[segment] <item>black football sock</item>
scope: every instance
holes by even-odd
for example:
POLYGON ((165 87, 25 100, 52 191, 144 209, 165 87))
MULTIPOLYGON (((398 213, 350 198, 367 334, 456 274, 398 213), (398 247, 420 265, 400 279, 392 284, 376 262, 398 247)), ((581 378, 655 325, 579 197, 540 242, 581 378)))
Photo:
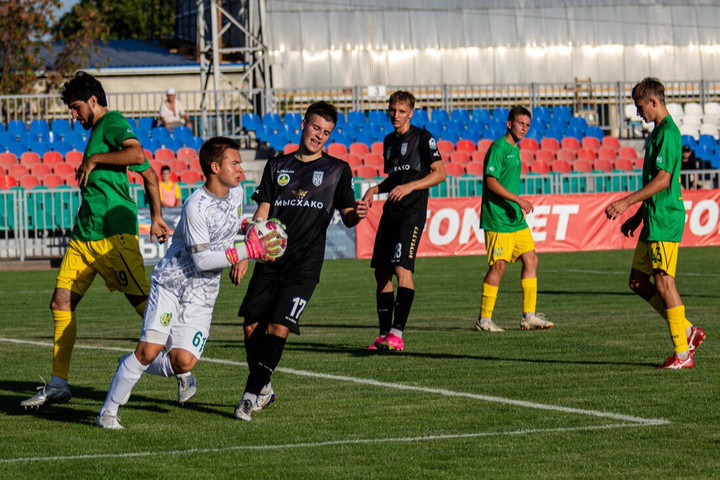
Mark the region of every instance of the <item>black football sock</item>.
POLYGON ((387 292, 383 292, 377 291, 376 294, 377 312, 379 323, 379 333, 381 337, 387 334, 391 328, 394 304, 395 300, 393 291, 387 292))
POLYGON ((263 338, 266 333, 263 327, 258 324, 253 332, 248 339, 245 340, 246 361, 247 361, 249 369, 252 372, 257 365, 258 359, 263 343, 263 338))
POLYGON ((251 371, 246 384, 245 392, 257 395, 261 392, 263 386, 270 382, 271 377, 281 358, 286 341, 284 338, 269 334, 265 334, 263 338, 262 347, 258 355, 256 368, 251 371))
POLYGON ((414 291, 415 290, 403 287, 398 287, 397 297, 395 303, 395 319, 392 328, 404 331, 414 298, 414 291))

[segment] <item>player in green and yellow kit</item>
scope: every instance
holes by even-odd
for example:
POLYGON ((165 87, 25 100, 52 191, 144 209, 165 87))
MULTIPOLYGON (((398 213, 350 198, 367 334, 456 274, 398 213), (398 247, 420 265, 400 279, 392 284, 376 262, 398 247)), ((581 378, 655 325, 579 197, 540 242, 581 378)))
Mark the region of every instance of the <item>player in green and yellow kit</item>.
POLYGON ((167 238, 169 229, 162 219, 157 176, 145 157, 143 149, 128 122, 119 112, 108 110, 105 93, 100 82, 86 72, 79 72, 63 86, 62 99, 69 107, 73 116, 86 129, 92 129, 81 165, 77 169, 77 177, 82 199, 71 239, 60 266, 50 306, 54 322, 54 345, 52 377, 47 385, 39 387, 36 395, 20 403, 24 408, 36 408, 46 404, 67 402, 71 397, 68 382, 70 360, 76 337, 75 309, 98 273, 102 277, 108 289, 122 291, 139 315, 143 315, 149 290, 138 240, 137 205, 130 195, 127 174, 128 169, 140 173, 143 177, 151 213, 151 238, 156 237, 162 244, 167 238))
POLYGON ((607 218, 615 220, 634 203, 643 202, 634 215, 623 223, 621 230, 625 236, 632 236, 637 227, 643 224, 634 255, 629 284, 630 288, 648 302, 668 322, 675 353, 656 368, 669 369, 692 368, 695 364, 693 357, 695 350, 702 342, 706 335, 703 329, 692 325, 685 317, 685 309, 675 283, 675 277, 679 245, 682 238, 685 220, 685 213, 679 176, 681 165, 681 134, 665 106, 664 86, 658 79, 649 77, 640 82, 632 89, 632 97, 639 115, 647 122, 656 125, 647 142, 642 175, 643 188, 609 205, 605 211, 607 218))
POLYGON ((480 314, 476 322, 476 331, 499 332, 505 331, 493 323, 492 316, 500 282, 505 270, 507 262, 521 261, 523 266, 521 273, 521 286, 523 294, 521 326, 523 330, 552 328, 554 324, 546 320, 543 315, 535 312, 537 297, 537 270, 538 260, 533 239, 524 215, 533 211, 532 203, 519 197, 521 166, 519 143, 528 132, 531 120, 531 113, 523 106, 516 106, 509 111, 506 134, 494 142, 490 147, 485 158, 480 226, 484 230, 489 268, 483 282, 480 314))

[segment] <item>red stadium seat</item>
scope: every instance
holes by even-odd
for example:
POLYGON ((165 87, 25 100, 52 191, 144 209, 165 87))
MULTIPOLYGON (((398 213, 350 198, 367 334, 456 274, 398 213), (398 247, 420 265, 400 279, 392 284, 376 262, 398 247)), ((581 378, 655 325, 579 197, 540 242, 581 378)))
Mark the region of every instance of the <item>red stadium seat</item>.
POLYGON ((41 164, 42 160, 39 154, 35 152, 28 151, 22 153, 20 157, 20 163, 28 167, 37 164, 41 164))
POLYGON ((578 160, 586 160, 590 162, 594 161, 597 158, 595 152, 591 150, 584 148, 580 148, 582 149, 578 150, 577 155, 578 160))
POLYGON ((150 160, 154 159, 154 155, 153 154, 150 150, 147 149, 143 149, 146 157, 149 161, 150 160))
POLYGON ((561 149, 576 151, 580 149, 581 147, 580 141, 574 137, 564 137, 561 141, 561 149))
POLYGON ((357 155, 361 157, 371 152, 367 144, 361 143, 356 142, 349 145, 348 153, 352 153, 357 155))
POLYGON ((567 161, 558 159, 550 165, 551 171, 555 173, 562 173, 566 174, 571 172, 572 168, 571 164, 567 161))
POLYGON ((539 160, 549 164, 555 161, 556 159, 554 151, 541 149, 535 152, 535 161, 539 160))
POLYGON ((34 175, 29 174, 24 176, 19 179, 19 185, 23 188, 27 189, 31 189, 38 186, 41 186, 41 181, 38 177, 34 175))
POLYGON ((455 150, 453 143, 447 140, 439 140, 435 143, 437 143, 437 147, 440 152, 449 154, 455 150))
POLYGON ((461 139, 456 142, 456 150, 459 151, 464 151, 469 153, 470 154, 475 151, 476 151, 476 146, 474 142, 470 140, 465 139, 461 139))
POLYGON ((484 163, 484 159, 487 152, 483 150, 483 151, 478 150, 472 153, 471 160, 472 163, 477 163, 481 165, 484 163))
POLYGON ((575 150, 561 148, 561 149, 556 152, 556 159, 565 161, 569 163, 573 162, 577 159, 575 150))
POLYGON ((494 141, 490 139, 480 139, 477 144, 477 150, 482 151, 487 151, 494 141))
POLYGON ((363 161, 361 157, 358 155, 353 153, 349 153, 344 157, 344 161, 348 163, 351 167, 358 167, 362 165, 363 165, 363 161))
POLYGON ((471 159, 469 154, 465 151, 456 151, 451 153, 449 157, 450 163, 464 165, 470 163, 471 159))
POLYGON ((462 164, 452 163, 447 163, 445 167, 446 174, 455 177, 459 177, 466 173, 465 169, 462 164))
POLYGON ((637 152, 634 147, 626 146, 622 146, 618 151, 618 158, 624 158, 634 160, 638 157, 637 152))
POLYGON ((202 182, 203 180, 201 173, 193 170, 189 170, 181 173, 180 176, 180 181, 187 184, 194 184, 202 182))
POLYGON ((378 172, 376 168, 367 165, 363 165, 352 169, 353 171, 353 176, 368 179, 374 178, 378 176, 378 172))
POLYGON ((174 151, 168 148, 160 148, 155 151, 154 156, 154 160, 164 161, 168 161, 175 160, 176 156, 174 151))
MULTIPOLYGON (((283 154, 287 154, 292 153, 298 150, 300 145, 292 143, 288 143, 290 144, 286 144, 283 148, 283 154)), ((179 156, 179 151, 178 154, 179 156)))
POLYGON ((618 150, 622 147, 619 140, 617 137, 609 136, 605 136, 602 140, 602 146, 618 150))
POLYGON ((58 175, 54 174, 49 174, 42 178, 42 182, 43 186, 50 188, 55 188, 61 185, 64 185, 65 183, 62 177, 58 175))
POLYGON ((176 158, 183 161, 187 162, 198 159, 198 154, 195 149, 188 147, 183 147, 177 150, 176 158))
POLYGON ((519 142, 519 146, 521 150, 527 150, 533 152, 533 153, 540 149, 540 146, 535 138, 524 138, 519 142))
POLYGON ((613 164, 610 160, 602 158, 598 158, 593 164, 593 170, 598 171, 606 172, 610 172, 614 169, 613 164))
POLYGON ((601 159, 610 160, 608 161, 614 162, 617 157, 616 152, 617 151, 613 149, 608 147, 601 147, 598 151, 598 158, 601 159))
POLYGON ((535 158, 534 153, 526 150, 520 150, 521 162, 526 165, 528 165, 533 162, 535 158))
POLYGON ((5 175, 0 175, 0 189, 5 190, 18 186, 18 184, 17 180, 13 177, 5 175))
MULTIPOLYGON (((84 157, 84 153, 79 151, 73 150, 74 151, 67 152, 65 156, 65 162, 75 166, 80 165, 84 157)), ((152 155, 150 155, 146 158, 152 159, 152 155)))
POLYGON ((529 165, 529 163, 522 162, 521 165, 521 175, 524 175, 530 172, 529 165))
POLYGON ((185 171, 189 170, 189 163, 186 162, 182 160, 177 160, 177 159, 169 162, 169 164, 171 171, 176 173, 176 174, 180 175, 185 171))
POLYGON ((581 172, 588 173, 592 171, 593 167, 591 161, 586 159, 577 159, 572 165, 573 171, 577 172, 581 172))
POLYGON ((70 174, 61 176, 63 179, 66 185, 74 187, 78 187, 78 183, 76 177, 74 173, 70 174))
POLYGON ((20 164, 16 164, 18 165, 13 165, 8 168, 8 175, 12 176, 19 180, 22 177, 29 174, 29 170, 27 166, 20 164))
POLYGON ((558 140, 552 137, 546 137, 541 139, 540 146, 541 149, 546 150, 556 151, 560 149, 560 144, 558 140))
POLYGON ((30 167, 30 174, 34 175, 41 179, 46 176, 53 173, 51 166, 43 163, 38 163, 30 167))
POLYGON ((374 142, 373 144, 372 142, 370 149, 370 153, 377 154, 378 154, 383 157, 384 151, 384 146, 383 142, 374 142))
POLYGON ((478 177, 483 177, 484 173, 484 165, 481 163, 477 163, 473 162, 465 166, 466 172, 468 174, 474 175, 478 177))
POLYGON ((616 159, 614 166, 616 170, 631 171, 635 168, 634 167, 633 160, 628 158, 621 158, 623 157, 616 159))
POLYGON ((381 170, 384 169, 384 160, 382 155, 371 153, 363 156, 363 164, 369 166, 376 168, 381 170))
POLYGON ((348 152, 347 148, 344 144, 338 143, 333 143, 327 146, 327 151, 330 156, 338 157, 346 155, 348 152))
POLYGON ((67 175, 74 175, 76 167, 68 163, 62 163, 55 165, 52 172, 63 177, 67 175))
POLYGON ((600 141, 597 137, 587 136, 582 139, 581 144, 582 148, 591 150, 595 151, 599 150, 601 146, 600 141))
POLYGON ((540 174, 546 174, 550 172, 550 164, 546 161, 537 159, 529 165, 530 172, 540 174))
POLYGON ((51 165, 59 164, 64 162, 63 156, 59 152, 53 151, 48 151, 43 154, 42 161, 44 164, 51 165))

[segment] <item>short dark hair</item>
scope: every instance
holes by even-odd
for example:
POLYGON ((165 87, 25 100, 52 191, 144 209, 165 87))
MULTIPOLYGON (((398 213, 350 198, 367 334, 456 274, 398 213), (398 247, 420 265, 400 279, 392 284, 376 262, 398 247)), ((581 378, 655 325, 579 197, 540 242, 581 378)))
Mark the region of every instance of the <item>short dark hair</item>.
POLYGON ((411 92, 407 91, 398 90, 393 93, 389 98, 388 105, 391 106, 395 103, 402 103, 408 105, 410 109, 414 110, 415 101, 415 97, 411 92))
POLYGON ((528 116, 531 120, 532 116, 530 111, 526 108, 522 106, 515 106, 510 109, 507 120, 511 122, 518 116, 528 116))
POLYGON ((101 83, 93 76, 83 71, 78 71, 73 78, 64 84, 62 88, 61 95, 62 100, 67 106, 74 101, 79 100, 86 103, 92 96, 96 97, 99 105, 103 107, 107 107, 107 102, 106 95, 101 83))
POLYGON ((304 119, 307 123, 312 115, 318 115, 328 121, 332 122, 333 124, 337 124, 338 113, 336 107, 330 103, 325 101, 319 101, 310 105, 306 111, 304 119))
POLYGON ((652 77, 646 77, 635 85, 632 90, 632 97, 633 101, 649 101, 651 97, 655 97, 663 106, 665 103, 665 88, 662 82, 658 78, 652 77))
POLYGON ((169 166, 165 165, 164 164, 161 168, 161 173, 165 171, 166 171, 170 172, 171 170, 169 166))
POLYGON ((232 139, 227 137, 212 137, 203 143, 199 152, 199 159, 201 168, 206 178, 212 173, 210 165, 214 162, 221 163, 226 150, 230 149, 239 150, 240 146, 239 143, 232 139))

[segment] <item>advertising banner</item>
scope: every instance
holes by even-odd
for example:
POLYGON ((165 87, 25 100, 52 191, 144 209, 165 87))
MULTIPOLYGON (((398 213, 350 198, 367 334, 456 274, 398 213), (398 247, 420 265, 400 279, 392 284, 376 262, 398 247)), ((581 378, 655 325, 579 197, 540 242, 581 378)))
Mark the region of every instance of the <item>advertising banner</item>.
MULTIPOLYGON (((609 221, 603 211, 612 202, 623 197, 628 193, 608 193, 604 194, 550 195, 537 195, 522 197, 534 203, 534 211, 526 217, 538 252, 559 252, 568 251, 630 249, 635 247, 640 230, 635 231, 635 237, 625 238, 620 231, 621 224, 636 212, 640 204, 633 205, 617 220, 609 221)), ((421 238, 418 256, 485 255, 484 233, 479 227, 481 197, 429 199, 426 225, 421 238)), ((720 190, 690 190, 682 192, 686 211, 685 229, 681 246, 720 246, 720 190)), ((357 258, 371 258, 374 239, 384 201, 375 201, 367 218, 357 226, 357 258)))

